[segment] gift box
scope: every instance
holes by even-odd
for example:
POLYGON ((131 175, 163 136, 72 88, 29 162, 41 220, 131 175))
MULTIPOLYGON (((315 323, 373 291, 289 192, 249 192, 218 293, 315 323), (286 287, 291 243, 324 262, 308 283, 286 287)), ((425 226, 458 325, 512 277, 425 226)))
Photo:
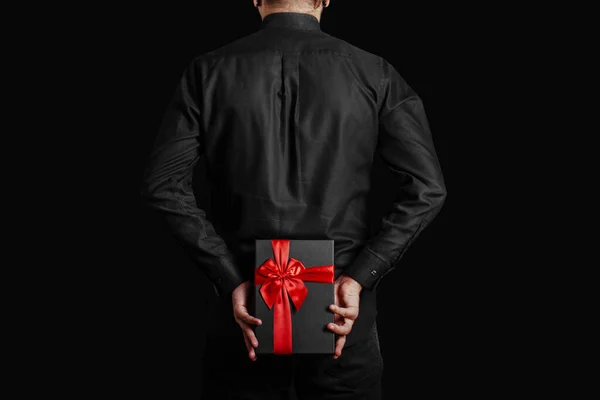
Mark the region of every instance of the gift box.
POLYGON ((255 327, 255 332, 259 345, 255 353, 262 354, 334 354, 335 334, 326 328, 327 324, 334 321, 334 315, 328 308, 330 304, 334 304, 334 240, 293 240, 275 239, 275 240, 255 240, 255 267, 253 299, 252 303, 254 316, 262 320, 262 325, 255 327))

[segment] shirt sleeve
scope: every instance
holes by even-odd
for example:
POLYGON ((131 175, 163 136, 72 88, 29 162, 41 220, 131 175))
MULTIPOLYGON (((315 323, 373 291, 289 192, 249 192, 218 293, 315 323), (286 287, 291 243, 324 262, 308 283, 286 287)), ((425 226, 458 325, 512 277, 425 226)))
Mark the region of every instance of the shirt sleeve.
POLYGON ((422 101, 390 63, 382 59, 382 75, 380 87, 379 122, 379 135, 377 149, 387 168, 398 177, 399 187, 393 188, 395 196, 390 213, 383 217, 380 231, 367 241, 352 264, 343 273, 353 278, 367 289, 374 289, 383 277, 394 269, 405 252, 417 237, 439 212, 446 198, 446 188, 422 101))
POLYGON ((219 295, 229 295, 238 285, 244 281, 233 256, 222 237, 216 233, 213 225, 207 218, 205 210, 198 208, 192 187, 193 169, 203 152, 201 136, 200 111, 198 95, 203 85, 196 66, 197 57, 185 70, 164 115, 159 131, 145 169, 142 185, 142 197, 148 206, 159 213, 169 230, 196 264, 206 275, 215 287, 219 295))

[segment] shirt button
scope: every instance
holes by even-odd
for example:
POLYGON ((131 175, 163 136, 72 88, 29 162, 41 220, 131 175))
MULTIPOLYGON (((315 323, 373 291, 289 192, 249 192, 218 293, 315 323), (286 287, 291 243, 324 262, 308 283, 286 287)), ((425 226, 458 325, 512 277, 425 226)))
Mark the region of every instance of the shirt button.
POLYGON ((374 276, 377 274, 377 271, 375 270, 371 270, 370 273, 373 277, 374 276))
POLYGON ((218 277, 217 280, 217 282, 221 283, 223 280, 223 278, 222 277, 218 277))

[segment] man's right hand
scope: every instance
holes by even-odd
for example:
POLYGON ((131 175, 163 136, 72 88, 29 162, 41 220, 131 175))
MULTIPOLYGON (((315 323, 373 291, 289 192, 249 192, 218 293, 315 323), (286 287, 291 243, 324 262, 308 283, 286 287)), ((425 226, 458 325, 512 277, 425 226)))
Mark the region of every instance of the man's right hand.
POLYGON ((254 348, 258 347, 258 343, 255 334, 251 325, 261 325, 262 321, 250 315, 247 308, 247 302, 249 291, 251 284, 249 280, 239 285, 232 293, 233 312, 235 320, 242 330, 248 353, 250 359, 254 361, 256 360, 256 354, 254 348))

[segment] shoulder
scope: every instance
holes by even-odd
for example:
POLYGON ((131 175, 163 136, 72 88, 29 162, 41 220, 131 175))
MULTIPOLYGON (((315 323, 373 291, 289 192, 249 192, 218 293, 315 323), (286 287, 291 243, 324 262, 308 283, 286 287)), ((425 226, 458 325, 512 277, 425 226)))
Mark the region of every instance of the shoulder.
POLYGON ((385 61, 382 57, 378 55, 373 52, 366 50, 358 46, 338 37, 333 36, 329 34, 325 33, 331 42, 335 44, 335 47, 344 53, 357 60, 374 65, 381 66, 385 61))
POLYGON ((248 35, 222 45, 212 50, 194 56, 189 65, 188 69, 189 69, 201 74, 206 74, 216 66, 217 66, 220 61, 232 55, 238 55, 242 53, 248 53, 254 51, 252 45, 255 41, 256 32, 248 35))
POLYGON ((209 62, 227 57, 231 55, 238 55, 246 53, 252 53, 261 49, 260 30, 234 40, 220 46, 208 52, 198 55, 195 59, 196 62, 209 62))

